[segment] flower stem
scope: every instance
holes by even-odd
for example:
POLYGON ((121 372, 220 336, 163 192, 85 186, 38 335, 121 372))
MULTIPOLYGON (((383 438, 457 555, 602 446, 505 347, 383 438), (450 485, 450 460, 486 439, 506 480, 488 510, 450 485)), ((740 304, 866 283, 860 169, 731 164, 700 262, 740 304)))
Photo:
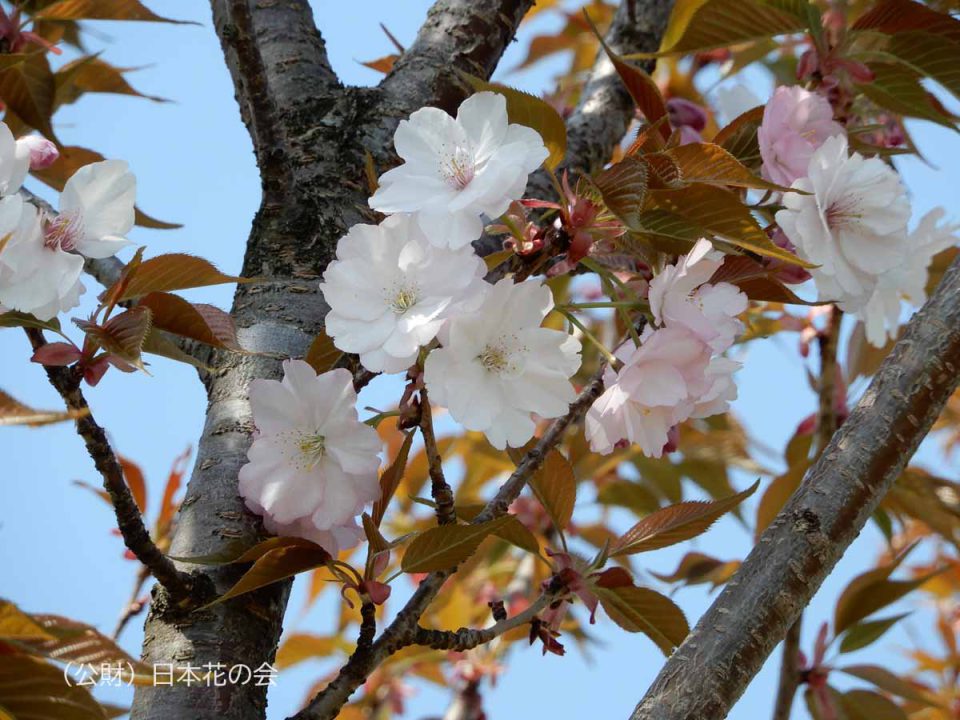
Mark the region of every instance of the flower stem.
POLYGON ((621 363, 591 331, 582 323, 577 319, 573 313, 562 308, 558 308, 558 312, 564 315, 571 324, 578 328, 587 339, 596 346, 599 351, 614 368, 618 367, 621 363))

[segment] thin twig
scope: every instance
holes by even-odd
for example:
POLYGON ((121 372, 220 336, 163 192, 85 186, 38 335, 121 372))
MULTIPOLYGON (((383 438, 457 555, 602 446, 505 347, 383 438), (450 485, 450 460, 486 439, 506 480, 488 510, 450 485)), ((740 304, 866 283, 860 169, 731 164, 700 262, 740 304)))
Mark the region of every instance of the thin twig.
POLYGON ((149 578, 151 573, 146 566, 141 565, 136 578, 134 586, 129 599, 122 610, 112 636, 113 640, 117 640, 131 619, 141 613, 148 603, 141 601, 140 596, 143 586, 149 578))
POLYGON ((429 398, 426 387, 421 387, 420 392, 420 428, 424 443, 428 463, 429 475, 431 479, 431 491, 432 497, 436 504, 436 512, 439 524, 450 524, 456 521, 453 492, 443 473, 441 456, 438 449, 434 430, 429 398))
MULTIPOLYGON (((157 548, 144 524, 140 511, 124 478, 121 465, 108 440, 104 429, 96 422, 80 389, 82 375, 73 368, 44 366, 46 373, 51 384, 59 393, 69 409, 85 413, 76 420, 77 433, 84 439, 87 450, 103 479, 104 488, 110 496, 114 508, 118 526, 126 546, 168 591, 175 602, 182 603, 191 599, 194 584, 193 577, 176 569, 172 561, 157 548)), ((42 332, 35 329, 25 329, 35 351, 47 344, 42 332)))

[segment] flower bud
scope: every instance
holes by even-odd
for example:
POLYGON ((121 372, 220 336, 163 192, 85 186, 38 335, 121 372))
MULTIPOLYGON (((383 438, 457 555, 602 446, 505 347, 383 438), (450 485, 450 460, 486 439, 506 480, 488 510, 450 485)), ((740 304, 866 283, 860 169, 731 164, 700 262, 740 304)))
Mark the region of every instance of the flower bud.
POLYGON ((39 135, 27 135, 18 139, 17 143, 28 148, 30 155, 30 170, 42 170, 50 167, 59 158, 60 154, 55 144, 49 140, 39 135))
POLYGON ((675 127, 689 127, 698 132, 703 130, 706 126, 707 120, 706 112, 703 107, 689 100, 679 97, 673 97, 668 100, 666 104, 671 124, 675 127))

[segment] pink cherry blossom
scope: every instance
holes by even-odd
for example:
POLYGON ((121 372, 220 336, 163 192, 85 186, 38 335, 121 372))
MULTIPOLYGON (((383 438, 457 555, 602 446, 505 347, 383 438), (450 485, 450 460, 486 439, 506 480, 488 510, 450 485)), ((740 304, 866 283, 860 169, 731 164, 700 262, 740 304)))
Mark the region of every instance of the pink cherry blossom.
POLYGON ((811 156, 828 137, 845 134, 843 128, 833 120, 833 112, 830 103, 823 97, 797 86, 778 87, 764 111, 762 123, 757 134, 763 165, 763 176, 773 182, 788 186, 799 178, 806 176, 811 156))

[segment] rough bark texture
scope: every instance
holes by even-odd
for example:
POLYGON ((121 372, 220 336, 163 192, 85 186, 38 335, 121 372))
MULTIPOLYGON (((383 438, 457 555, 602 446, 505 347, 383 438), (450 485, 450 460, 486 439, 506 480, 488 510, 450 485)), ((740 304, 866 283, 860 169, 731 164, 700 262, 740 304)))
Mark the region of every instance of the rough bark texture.
POLYGON ((914 453, 960 381, 960 259, 952 264, 933 296, 913 319, 855 408, 819 458, 794 496, 762 535, 756 547, 681 647, 674 653, 632 715, 632 720, 716 720, 724 717, 861 529, 914 453))

